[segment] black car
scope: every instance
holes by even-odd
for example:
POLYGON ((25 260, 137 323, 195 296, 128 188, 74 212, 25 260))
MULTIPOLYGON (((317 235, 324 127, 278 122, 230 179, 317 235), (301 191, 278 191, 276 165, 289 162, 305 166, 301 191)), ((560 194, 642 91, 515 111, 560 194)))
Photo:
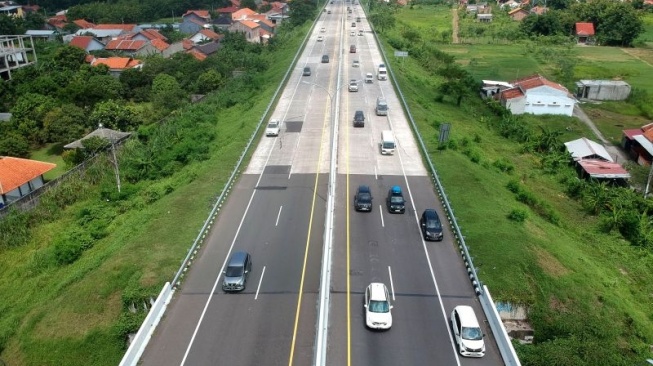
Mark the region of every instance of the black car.
POLYGON ((325 63, 329 63, 329 56, 327 55, 323 55, 322 57, 322 61, 320 62, 325 63))
POLYGON ((356 127, 364 127, 364 123, 365 119, 364 112, 361 110, 356 110, 355 113, 353 121, 353 126, 356 127))
POLYGON ((436 210, 432 209, 426 209, 423 213, 420 220, 420 226, 425 240, 432 240, 439 241, 443 240, 443 232, 442 225, 436 210))
POLYGON ((356 194, 354 198, 354 207, 356 211, 363 211, 372 212, 372 202, 373 198, 369 186, 364 185, 360 185, 357 190, 356 194))
POLYGON ((390 213, 405 213, 405 201, 402 192, 401 187, 397 186, 393 186, 388 192, 387 201, 387 206, 390 213))

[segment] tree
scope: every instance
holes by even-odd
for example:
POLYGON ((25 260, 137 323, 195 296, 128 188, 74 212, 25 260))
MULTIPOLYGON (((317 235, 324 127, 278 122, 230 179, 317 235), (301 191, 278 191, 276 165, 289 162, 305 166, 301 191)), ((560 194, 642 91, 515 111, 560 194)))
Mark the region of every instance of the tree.
POLYGON ((257 5, 255 0, 242 0, 240 4, 241 6, 241 8, 248 8, 254 11, 257 11, 257 5))
POLYGON ((66 104, 62 106, 54 108, 45 115, 43 124, 45 131, 45 137, 47 142, 62 142, 64 143, 73 141, 83 135, 86 123, 87 116, 84 110, 72 104, 66 104))
POLYGON ((166 74, 158 74, 152 83, 151 99, 153 103, 153 107, 163 113, 166 113, 176 109, 183 105, 186 95, 175 78, 166 74))
POLYGON ((452 63, 446 65, 438 70, 438 74, 446 78, 445 82, 440 85, 438 89, 440 93, 451 97, 456 101, 456 105, 460 106, 464 98, 471 96, 479 84, 474 79, 469 73, 457 64, 452 63))
POLYGON ((526 34, 531 35, 535 35, 550 36, 560 34, 564 34, 564 29, 561 23, 558 15, 556 11, 551 11, 541 15, 531 14, 522 20, 520 26, 520 30, 526 34))
POLYGON ((386 6, 378 7, 376 12, 372 13, 370 17, 371 21, 378 30, 382 33, 386 30, 391 29, 395 27, 396 21, 394 16, 390 8, 386 6))
POLYGON ((133 131, 138 127, 139 122, 134 112, 129 107, 124 105, 124 103, 119 103, 113 100, 110 100, 97 103, 89 117, 89 124, 96 127, 101 125, 107 128, 123 131, 133 131))
POLYGON ((204 94, 217 89, 224 84, 224 80, 221 74, 216 70, 212 69, 207 71, 200 75, 197 81, 197 85, 196 89, 198 93, 204 94))
POLYGON ((93 107, 95 104, 104 100, 116 99, 120 99, 122 94, 122 84, 115 78, 109 75, 94 75, 90 73, 81 72, 74 79, 61 93, 64 99, 81 107, 93 107))
POLYGON ((24 137, 16 133, 12 133, 7 135, 0 139, 0 156, 7 156, 28 158, 30 153, 28 141, 24 137))
POLYGON ((630 46, 632 43, 643 30, 643 22, 639 17, 636 11, 629 2, 615 2, 611 0, 596 0, 589 3, 575 3, 569 10, 580 20, 593 23, 595 28, 597 41, 602 44, 611 45, 630 46))
POLYGON ((68 45, 60 48, 54 53, 53 59, 56 70, 70 70, 77 71, 84 62, 86 55, 85 51, 77 47, 68 45))

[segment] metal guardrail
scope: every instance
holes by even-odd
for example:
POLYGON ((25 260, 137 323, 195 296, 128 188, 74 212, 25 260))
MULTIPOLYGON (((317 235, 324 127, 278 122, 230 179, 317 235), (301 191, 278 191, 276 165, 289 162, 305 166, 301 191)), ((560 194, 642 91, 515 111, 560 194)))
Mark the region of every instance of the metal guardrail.
POLYGON ((446 211, 448 221, 453 231, 458 247, 467 270, 468 275, 477 296, 478 296, 485 314, 491 327, 504 362, 506 365, 515 366, 521 365, 513 346, 497 312, 489 292, 483 291, 488 288, 483 286, 477 274, 460 228, 455 218, 453 209, 448 199, 435 168, 431 160, 424 142, 420 134, 402 91, 395 77, 382 44, 377 35, 371 22, 370 26, 376 42, 386 66, 390 79, 401 101, 403 109, 408 117, 414 135, 418 142, 423 156, 429 168, 440 199, 446 211))

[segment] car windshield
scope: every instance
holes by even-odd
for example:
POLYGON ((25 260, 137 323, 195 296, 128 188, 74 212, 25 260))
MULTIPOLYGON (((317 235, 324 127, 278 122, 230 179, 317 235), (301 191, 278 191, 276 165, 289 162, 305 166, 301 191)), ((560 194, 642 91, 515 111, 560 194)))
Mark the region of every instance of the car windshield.
POLYGON ((482 340, 483 337, 480 328, 475 328, 464 327, 463 326, 461 335, 463 339, 468 340, 482 340))
POLYGON ((383 104, 379 104, 377 108, 379 111, 383 111, 387 110, 387 105, 383 104))
POLYGON ((383 142, 383 148, 390 149, 395 147, 393 142, 383 142))
POLYGON ((427 220, 426 224, 426 228, 431 229, 439 229, 441 228, 441 224, 439 221, 435 220, 427 220))
POLYGON ((368 307, 369 311, 375 313, 386 313, 390 311, 389 304, 387 301, 377 301, 371 300, 368 307))
POLYGON ((359 194, 358 198, 360 202, 364 202, 366 203, 371 201, 371 195, 368 193, 364 192, 359 194))
POLYGON ((402 196, 396 196, 392 195, 390 200, 392 204, 393 203, 403 203, 404 201, 402 196))
POLYGON ((277 127, 277 123, 274 123, 272 122, 268 124, 268 128, 275 128, 277 127))
POLYGON ((226 276, 229 277, 235 277, 242 276, 243 272, 243 267, 239 266, 228 266, 226 270, 226 276))

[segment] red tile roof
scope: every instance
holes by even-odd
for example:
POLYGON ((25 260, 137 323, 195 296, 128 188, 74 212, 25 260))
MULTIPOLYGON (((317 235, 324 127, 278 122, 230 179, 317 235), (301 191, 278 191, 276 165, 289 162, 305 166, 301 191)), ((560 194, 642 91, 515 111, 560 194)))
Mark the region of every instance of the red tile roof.
POLYGON ((184 14, 183 13, 182 17, 192 14, 194 14, 199 17, 202 18, 206 19, 210 19, 210 14, 208 10, 189 10, 184 14))
POLYGON ((552 82, 538 74, 534 74, 529 76, 512 81, 510 83, 520 88, 524 91, 530 89, 545 85, 559 90, 569 94, 569 91, 563 86, 559 84, 552 82))
POLYGON ((67 26, 67 19, 65 15, 57 15, 52 17, 47 20, 47 23, 57 28, 63 28, 66 24, 67 26))
POLYGON ((256 14, 256 12, 248 8, 243 8, 245 9, 241 9, 234 13, 232 13, 232 19, 234 20, 247 19, 252 15, 256 14))
POLYGON ((135 51, 140 49, 146 45, 147 41, 141 40, 129 40, 115 39, 117 40, 112 40, 107 43, 105 47, 106 50, 112 50, 135 51))
POLYGON ((93 37, 91 36, 74 36, 71 40, 69 44, 69 45, 73 46, 86 50, 89 45, 93 39, 93 37))
POLYGON ((220 38, 220 35, 217 33, 211 30, 207 29, 203 29, 198 32, 205 36, 213 40, 216 40, 220 38))
POLYGON ((74 25, 75 23, 79 28, 83 29, 87 29, 94 28, 95 26, 95 24, 87 21, 83 19, 78 19, 73 21, 74 25))
POLYGON ((524 96, 523 92, 518 88, 510 88, 512 89, 507 89, 502 91, 500 94, 500 98, 503 100, 507 100, 524 96))
POLYGON ((142 63, 142 61, 126 57, 110 57, 108 58, 96 58, 91 62, 91 66, 106 65, 111 69, 117 70, 118 69, 127 69, 132 68, 142 63))
POLYGON ((150 42, 157 50, 162 51, 163 51, 169 47, 170 47, 170 45, 164 41, 159 39, 155 39, 150 41, 150 42))
POLYGON ((216 12, 222 14, 228 14, 233 13, 239 10, 239 8, 235 6, 229 6, 231 7, 226 7, 217 9, 216 12))
POLYGON ((580 23, 576 23, 575 28, 576 26, 576 35, 581 36, 593 36, 595 33, 593 23, 582 23, 578 22, 580 23))
POLYGON ((56 164, 26 159, 11 157, 0 157, 0 194, 5 194, 13 190, 35 178, 55 168, 56 164))
POLYGON ((249 20, 240 20, 240 23, 247 27, 247 28, 254 29, 260 26, 256 22, 249 20))
POLYGON ((202 61, 207 58, 207 55, 193 48, 193 49, 188 50, 187 52, 196 58, 197 60, 202 61))
POLYGON ((623 134, 630 139, 634 139, 634 136, 638 135, 642 135, 642 130, 640 129, 625 129, 627 130, 622 130, 623 134))
POLYGON ((189 50, 190 49, 194 46, 194 43, 189 39, 183 39, 182 41, 182 45, 185 50, 189 50))
POLYGON ((608 162, 600 160, 589 159, 587 160, 581 160, 577 162, 590 176, 598 178, 629 178, 630 176, 629 172, 623 168, 620 164, 612 162, 608 162))

